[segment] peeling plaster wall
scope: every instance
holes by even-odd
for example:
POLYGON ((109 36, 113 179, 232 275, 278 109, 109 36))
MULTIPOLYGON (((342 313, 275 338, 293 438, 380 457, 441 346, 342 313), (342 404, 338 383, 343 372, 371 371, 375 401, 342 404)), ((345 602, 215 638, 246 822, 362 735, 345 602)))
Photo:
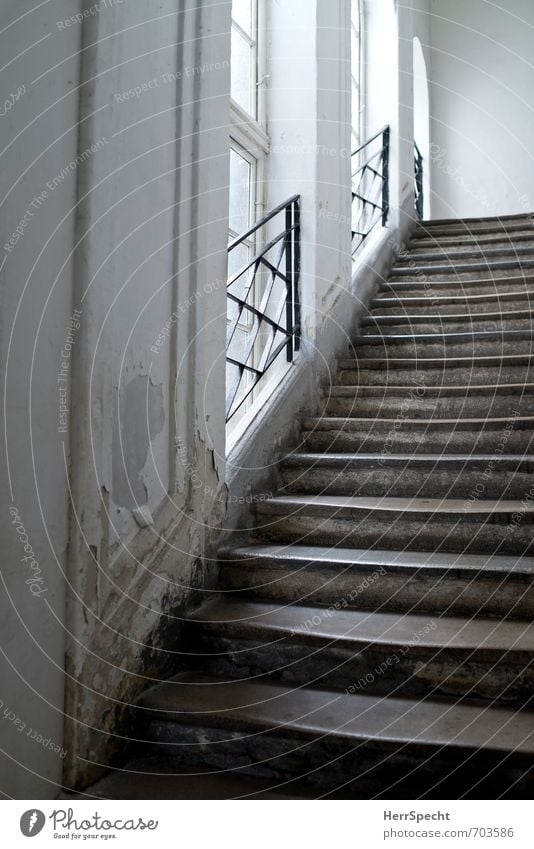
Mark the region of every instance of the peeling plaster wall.
POLYGON ((69 460, 69 434, 61 432, 57 375, 64 361, 69 372, 69 351, 65 351, 72 308, 73 269, 69 254, 74 238, 76 190, 76 169, 71 169, 51 188, 47 187, 74 159, 77 152, 77 133, 80 27, 61 32, 55 23, 79 11, 78 0, 57 0, 51 8, 34 9, 32 0, 2 0, 1 7, 2 104, 11 92, 24 91, 11 110, 0 116, 1 156, 0 181, 0 368, 6 413, 5 436, 1 441, 2 467, 0 594, 3 602, 0 623, 0 785, 15 798, 55 797, 62 773, 63 717, 64 614, 68 508, 66 470, 69 460), (25 217, 21 237, 13 236, 25 217), (37 736, 57 747, 58 752, 39 741, 37 736), (51 56, 58 67, 50 73, 51 56))
POLYGON ((85 787, 125 748, 122 736, 129 731, 129 703, 156 677, 176 670, 183 614, 204 598, 211 579, 210 559, 225 511, 224 460, 224 371, 226 246, 228 195, 228 144, 230 4, 151 0, 142 4, 126 3, 111 9, 106 23, 97 15, 84 22, 83 80, 99 79, 83 88, 80 109, 83 121, 81 139, 102 134, 113 140, 100 157, 82 169, 79 192, 83 200, 78 221, 75 300, 83 302, 86 316, 77 348, 73 433, 72 508, 70 525, 68 623, 72 636, 67 647, 66 731, 75 756, 66 758, 65 777, 68 786, 85 787))
POLYGON ((149 375, 139 374, 115 392, 117 399, 114 409, 114 425, 112 455, 113 470, 112 477, 113 502, 118 506, 132 511, 149 503, 149 490, 147 484, 150 471, 154 464, 152 443, 163 431, 166 419, 163 384, 155 385, 149 375))

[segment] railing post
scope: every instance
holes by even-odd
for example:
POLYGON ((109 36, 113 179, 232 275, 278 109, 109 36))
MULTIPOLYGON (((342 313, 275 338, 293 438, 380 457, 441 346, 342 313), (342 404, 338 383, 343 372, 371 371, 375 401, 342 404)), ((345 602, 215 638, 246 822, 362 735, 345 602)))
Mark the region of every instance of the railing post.
POLYGON ((415 179, 416 213, 419 220, 423 220, 424 214, 424 182, 423 157, 416 143, 414 143, 415 155, 415 179))
POLYGON ((383 176, 382 199, 382 226, 385 227, 387 223, 389 214, 389 160, 390 138, 390 129, 389 126, 384 129, 383 134, 382 172, 383 176))
POLYGON ((294 296, 293 273, 293 202, 286 207, 285 216, 285 259, 286 295, 286 328, 289 335, 287 341, 286 352, 287 362, 292 362, 293 358, 294 338, 294 296))
POLYGON ((294 245, 293 268, 293 289, 294 311, 294 346, 296 351, 300 350, 301 326, 301 317, 300 294, 299 288, 300 284, 300 271, 301 259, 300 236, 300 203, 298 199, 294 203, 294 226, 293 237, 294 245))

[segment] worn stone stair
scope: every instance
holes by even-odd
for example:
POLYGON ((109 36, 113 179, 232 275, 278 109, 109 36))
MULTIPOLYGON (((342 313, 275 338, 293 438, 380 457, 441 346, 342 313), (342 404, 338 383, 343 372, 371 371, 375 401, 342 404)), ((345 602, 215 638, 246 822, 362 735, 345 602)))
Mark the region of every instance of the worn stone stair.
POLYGON ((278 793, 279 797, 394 798, 530 798, 534 787, 534 371, 534 224, 527 215, 500 218, 422 222, 364 316, 348 350, 338 359, 335 384, 326 388, 317 415, 302 420, 300 440, 279 461, 277 495, 257 498, 248 536, 227 544, 219 553, 219 591, 188 617, 175 676, 148 689, 137 703, 142 756, 164 760, 168 772, 214 776, 241 790, 240 780, 251 780, 251 794, 278 793))

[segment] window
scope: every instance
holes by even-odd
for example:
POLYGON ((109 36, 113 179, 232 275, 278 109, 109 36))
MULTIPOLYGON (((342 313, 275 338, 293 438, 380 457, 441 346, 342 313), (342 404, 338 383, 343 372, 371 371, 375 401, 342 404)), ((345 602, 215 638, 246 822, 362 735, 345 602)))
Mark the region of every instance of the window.
MULTIPOLYGON (((229 241, 231 242, 252 227, 263 214, 263 193, 265 162, 269 149, 269 141, 265 129, 266 123, 264 89, 266 77, 263 49, 264 17, 264 0, 232 0, 231 52, 231 103, 229 217, 229 241)), ((239 359, 247 347, 248 339, 253 323, 252 313, 244 310, 232 339, 230 355, 239 359)), ((254 235, 231 252, 228 271, 229 279, 255 255, 258 246, 254 235)), ((261 299, 261 275, 257 275, 255 291, 250 294, 254 305, 261 299)), ((241 298, 250 282, 252 269, 249 276, 243 276, 240 281, 240 292, 233 290, 234 295, 241 298)), ((237 304, 228 299, 228 322, 231 327, 236 317, 237 304)), ((243 413, 250 406, 251 400, 243 405, 243 413)), ((227 373, 227 381, 232 382, 232 373, 227 373)))
MULTIPOLYGON (((248 170, 249 180, 248 195, 254 196, 250 206, 251 216, 244 229, 254 221, 263 207, 261 189, 264 159, 269 150, 269 142, 265 129, 264 86, 266 79, 262 46, 263 20, 263 2, 259 0, 232 0, 231 60, 231 146, 233 155, 234 167, 245 151, 245 158, 250 164, 253 159, 255 164, 248 170)), ((230 206, 234 211, 240 203, 239 192, 244 190, 231 181, 231 190, 230 206)), ((245 174, 247 168, 242 168, 241 173, 245 174)))
POLYGON ((352 130, 351 143, 353 151, 359 147, 361 143, 361 121, 362 101, 361 94, 362 60, 361 40, 362 28, 360 0, 351 0, 351 96, 352 130))
POLYGON ((252 0, 233 0, 232 11, 231 49, 232 59, 232 85, 231 92, 233 101, 243 109, 245 113, 256 120, 258 113, 257 93, 258 71, 258 56, 257 43, 258 23, 257 19, 258 9, 257 3, 252 0))

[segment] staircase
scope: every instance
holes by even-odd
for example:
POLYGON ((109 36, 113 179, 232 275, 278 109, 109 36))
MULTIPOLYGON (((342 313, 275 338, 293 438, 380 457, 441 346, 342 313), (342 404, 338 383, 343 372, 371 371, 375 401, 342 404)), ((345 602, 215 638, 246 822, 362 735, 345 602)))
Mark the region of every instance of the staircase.
POLYGON ((350 349, 337 363, 337 382, 328 390, 317 416, 303 421, 301 443, 280 462, 278 495, 257 502, 255 530, 249 542, 220 551, 220 593, 192 615, 186 631, 192 661, 173 679, 149 689, 139 701, 145 757, 172 773, 210 775, 243 783, 227 794, 294 797, 369 798, 532 798, 534 754, 534 449, 530 450, 534 429, 534 225, 527 217, 423 222, 372 302, 350 349))

